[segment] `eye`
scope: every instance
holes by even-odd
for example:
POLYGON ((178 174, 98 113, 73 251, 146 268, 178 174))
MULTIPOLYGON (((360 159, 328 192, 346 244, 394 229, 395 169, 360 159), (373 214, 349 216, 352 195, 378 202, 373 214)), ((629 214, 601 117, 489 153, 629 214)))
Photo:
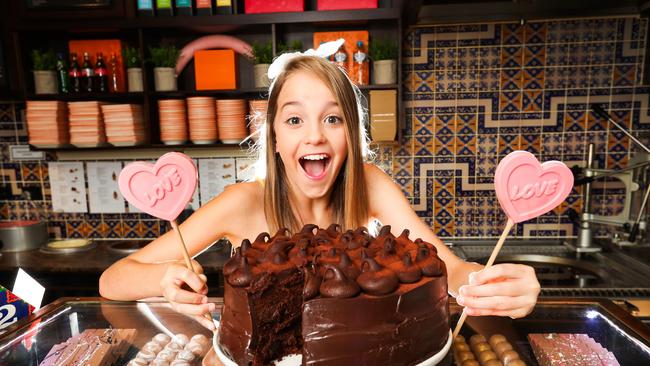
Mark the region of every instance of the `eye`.
POLYGON ((296 125, 300 124, 301 121, 299 117, 290 117, 290 118, 286 120, 286 123, 290 125, 296 125))
POLYGON ((339 117, 334 115, 330 115, 325 118, 325 122, 328 124, 334 124, 342 122, 342 119, 339 117))

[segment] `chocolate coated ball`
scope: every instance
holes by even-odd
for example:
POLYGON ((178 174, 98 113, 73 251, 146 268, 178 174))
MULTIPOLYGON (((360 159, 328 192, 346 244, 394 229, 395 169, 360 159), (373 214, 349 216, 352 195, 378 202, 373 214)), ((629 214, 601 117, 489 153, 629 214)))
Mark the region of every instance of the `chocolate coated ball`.
POLYGON ((475 359, 475 358, 474 354, 470 351, 462 351, 458 353, 458 361, 461 362, 468 360, 472 360, 475 359))
POLYGON ((466 342, 465 338, 461 335, 457 335, 454 339, 454 342, 460 343, 464 343, 466 342))
POLYGON ((503 363, 500 361, 496 359, 492 359, 482 364, 482 366, 503 366, 503 363))
POLYGON ((479 334, 475 334, 470 337, 469 344, 473 346, 475 344, 479 343, 483 343, 487 342, 487 341, 483 335, 479 334))
POLYGON ((464 343, 458 343, 454 344, 454 346, 455 350, 459 352, 462 351, 470 351, 470 348, 468 344, 463 342, 464 343))
POLYGON ((503 335, 499 334, 494 334, 489 338, 489 342, 488 343, 494 348, 496 345, 497 344, 501 342, 507 341, 507 340, 503 335))
POLYGON ((505 352, 513 349, 512 345, 508 342, 500 342, 494 346, 494 351, 500 356, 505 352))
POLYGON ((494 360, 498 359, 496 353, 488 350, 489 351, 484 351, 479 354, 478 357, 479 360, 481 364, 485 364, 487 361, 494 360))
POLYGON ((515 359, 517 360, 513 360, 506 364, 506 366, 526 366, 526 363, 520 359, 515 359))
POLYGON ((460 365, 463 366, 480 366, 479 362, 475 360, 466 360, 460 365))
POLYGON ((491 351, 491 347, 485 342, 481 343, 473 344, 472 349, 477 355, 485 351, 491 351))
POLYGON ((507 350, 500 355, 500 359, 502 360, 504 364, 507 364, 513 360, 519 359, 519 356, 517 352, 513 350, 507 350))

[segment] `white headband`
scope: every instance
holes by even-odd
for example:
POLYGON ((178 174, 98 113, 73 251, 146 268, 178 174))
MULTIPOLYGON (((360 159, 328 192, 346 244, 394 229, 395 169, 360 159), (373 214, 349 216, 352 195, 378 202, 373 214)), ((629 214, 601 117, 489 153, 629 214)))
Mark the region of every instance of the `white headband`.
POLYGON ((297 57, 304 56, 317 56, 325 58, 330 56, 337 52, 340 47, 342 46, 345 40, 341 38, 337 40, 323 43, 316 50, 310 49, 304 52, 295 52, 282 54, 273 61, 268 70, 268 78, 273 81, 284 71, 286 66, 289 61, 297 57))

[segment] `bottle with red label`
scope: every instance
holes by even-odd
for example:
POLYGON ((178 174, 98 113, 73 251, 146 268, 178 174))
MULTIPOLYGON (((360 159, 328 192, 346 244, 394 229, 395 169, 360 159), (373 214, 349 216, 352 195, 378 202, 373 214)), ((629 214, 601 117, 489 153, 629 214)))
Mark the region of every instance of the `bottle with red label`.
POLYGON ((123 92, 120 83, 119 85, 118 70, 118 63, 117 58, 115 53, 112 53, 109 62, 109 84, 111 92, 123 92))
POLYGON ((91 63, 89 54, 86 52, 84 52, 84 59, 81 70, 81 90, 84 92, 89 92, 89 93, 94 91, 94 69, 91 63))
POLYGON ((79 93, 81 90, 81 71, 77 59, 77 54, 72 52, 71 56, 71 60, 69 68, 69 72, 70 88, 71 92, 75 93, 79 93))
POLYGON ((106 66, 103 60, 103 56, 101 52, 97 54, 97 61, 94 69, 95 79, 95 86, 94 90, 100 92, 108 92, 109 90, 108 75, 108 71, 106 66))

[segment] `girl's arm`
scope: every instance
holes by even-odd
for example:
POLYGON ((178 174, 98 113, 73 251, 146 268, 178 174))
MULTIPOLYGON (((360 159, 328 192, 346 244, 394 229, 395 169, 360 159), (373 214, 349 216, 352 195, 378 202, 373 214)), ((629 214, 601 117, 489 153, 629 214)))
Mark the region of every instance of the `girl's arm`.
MULTIPOLYGON (((156 239, 140 250, 118 261, 103 272, 99 282, 100 294, 104 297, 117 300, 134 300, 154 296, 164 295, 168 297, 174 294, 166 294, 165 284, 160 282, 167 276, 169 281, 174 281, 181 284, 186 283, 197 292, 205 291, 205 280, 185 268, 176 233, 170 230, 162 236, 156 239)), ((232 218, 240 213, 247 200, 240 192, 238 185, 231 185, 224 192, 192 214, 180 227, 188 252, 191 257, 197 254, 222 237, 229 234, 232 218)), ((182 297, 189 302, 202 301, 204 297, 186 290, 182 297)))
POLYGON ((468 315, 504 315, 519 317, 527 315, 532 309, 536 301, 540 288, 533 269, 529 266, 510 264, 498 264, 484 271, 482 265, 466 262, 457 257, 433 232, 417 215, 400 189, 389 176, 373 165, 366 164, 365 173, 369 192, 370 214, 385 225, 391 225, 391 232, 397 236, 405 229, 409 229, 411 239, 420 238, 435 245, 438 251, 438 256, 445 262, 448 273, 448 289, 461 305, 467 306, 468 315))

